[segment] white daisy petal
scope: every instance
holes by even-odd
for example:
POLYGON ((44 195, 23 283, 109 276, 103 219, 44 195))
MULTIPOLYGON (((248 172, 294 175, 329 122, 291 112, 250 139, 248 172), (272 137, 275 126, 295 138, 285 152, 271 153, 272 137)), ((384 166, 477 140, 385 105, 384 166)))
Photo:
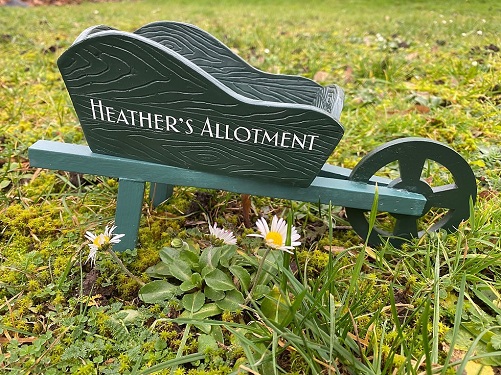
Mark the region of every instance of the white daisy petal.
POLYGON ((287 231, 287 224, 286 220, 285 220, 282 218, 281 217, 278 221, 277 229, 287 231))
POLYGON ((295 228, 292 228, 291 235, 291 242, 295 242, 300 239, 300 236, 297 232, 295 228))
POLYGON ((268 233, 269 232, 269 228, 268 224, 264 218, 261 218, 257 220, 256 225, 261 235, 265 237, 268 233))
POLYGON ((272 248, 281 250, 292 253, 291 250, 302 244, 298 241, 300 237, 295 228, 291 227, 291 245, 286 247, 285 243, 287 238, 288 223, 282 218, 278 218, 275 214, 271 222, 271 229, 265 219, 261 218, 256 221, 256 226, 261 234, 251 234, 247 236, 261 237, 266 241, 266 245, 272 248))
POLYGON ((272 219, 271 226, 271 231, 278 231, 278 224, 280 221, 276 215, 274 215, 272 219))
POLYGON ((85 234, 85 238, 89 240, 89 241, 93 241, 96 237, 97 236, 93 233, 89 231, 88 230, 85 234))
POLYGON ((107 245, 119 243, 122 240, 120 239, 126 235, 124 234, 113 234, 113 232, 116 228, 116 226, 106 226, 104 232, 98 235, 95 234, 89 231, 85 233, 84 237, 91 242, 88 246, 89 246, 89 254, 86 262, 90 261, 91 265, 95 266, 98 251, 107 245))
POLYGON ((211 235, 221 240, 226 244, 232 245, 236 245, 237 241, 232 231, 226 230, 223 228, 218 228, 216 222, 212 228, 209 224, 209 231, 211 235))
POLYGON ((90 251, 89 252, 88 259, 87 257, 86 264, 90 259, 91 265, 91 266, 95 266, 95 265, 97 254, 98 247, 97 246, 93 244, 89 244, 90 251))
POLYGON ((122 237, 126 236, 124 235, 126 234, 118 234, 120 235, 115 235, 108 241, 111 243, 116 244, 120 242, 122 237))

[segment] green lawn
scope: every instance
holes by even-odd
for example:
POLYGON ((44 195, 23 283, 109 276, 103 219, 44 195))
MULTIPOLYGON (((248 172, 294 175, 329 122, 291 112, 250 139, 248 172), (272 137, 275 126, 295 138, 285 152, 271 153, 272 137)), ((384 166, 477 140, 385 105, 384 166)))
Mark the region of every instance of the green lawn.
MULTIPOLYGON (((316 1, 305 5, 305 1, 158 1, 148 0, 33 8, 0 7, 0 311, 0 373, 27 374, 132 374, 145 373, 186 374, 414 374, 441 373, 493 374, 501 368, 501 49, 501 5, 496 1, 316 1), (345 89, 345 105, 341 118, 346 134, 328 162, 352 169, 365 154, 389 140, 412 136, 428 137, 451 146, 468 161, 477 178, 479 195, 469 221, 462 224, 456 234, 432 233, 396 249, 390 245, 370 249, 349 227, 340 208, 252 197, 252 220, 266 214, 291 218, 303 241, 290 258, 275 250, 263 257, 262 242, 245 236, 256 231, 243 226, 240 196, 219 191, 206 191, 177 187, 172 198, 155 210, 144 204, 139 247, 119 255, 125 267, 145 283, 153 281, 152 265, 158 275, 171 265, 160 262, 184 242, 191 244, 183 250, 191 260, 210 250, 206 217, 236 233, 239 251, 218 267, 234 276, 235 288, 245 296, 252 287, 246 275, 254 279, 256 299, 246 299, 246 307, 222 309, 188 318, 187 302, 195 302, 198 295, 138 298, 140 287, 106 251, 99 252, 95 268, 87 261, 88 249, 85 231, 101 232, 113 219, 118 183, 112 178, 30 169, 26 149, 39 139, 86 143, 55 62, 85 28, 101 23, 128 32, 159 19, 191 23, 213 34, 252 65, 267 72, 302 75, 324 84, 336 83, 345 89)), ((430 166, 427 179, 445 179, 441 165, 430 166)), ((214 308, 203 300, 203 310, 214 308)))

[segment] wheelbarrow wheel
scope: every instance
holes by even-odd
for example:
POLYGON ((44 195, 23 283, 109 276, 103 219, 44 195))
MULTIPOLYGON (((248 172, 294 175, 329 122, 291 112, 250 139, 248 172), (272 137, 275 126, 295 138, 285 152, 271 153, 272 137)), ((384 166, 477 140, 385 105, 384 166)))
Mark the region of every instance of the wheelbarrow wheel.
POLYGON ((349 180, 367 183, 373 183, 369 180, 374 176, 384 177, 388 183, 379 183, 388 187, 422 194, 428 200, 420 217, 399 214, 395 212, 378 212, 376 222, 373 228, 369 231, 369 211, 347 207, 346 211, 348 219, 354 230, 372 246, 377 246, 388 241, 397 247, 411 238, 420 238, 426 233, 444 230, 451 232, 456 230, 461 222, 469 217, 470 209, 470 198, 475 202, 477 190, 475 177, 469 165, 456 151, 441 143, 426 138, 405 138, 392 141, 377 148, 361 159, 350 175, 349 180))

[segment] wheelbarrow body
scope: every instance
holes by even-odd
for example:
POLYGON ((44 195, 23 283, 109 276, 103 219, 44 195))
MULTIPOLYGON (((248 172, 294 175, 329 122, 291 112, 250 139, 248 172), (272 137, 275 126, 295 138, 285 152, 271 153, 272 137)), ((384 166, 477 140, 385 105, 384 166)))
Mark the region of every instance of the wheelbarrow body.
POLYGON ((210 34, 192 25, 175 22, 157 22, 145 26, 130 34, 100 25, 85 30, 59 59, 58 64, 89 146, 39 141, 29 148, 31 166, 116 177, 120 180, 115 221, 119 232, 126 234, 125 240, 115 246, 116 251, 135 247, 143 199, 145 182, 152 182, 154 205, 167 198, 175 185, 217 189, 241 193, 345 206, 350 223, 361 236, 374 245, 388 240, 398 246, 403 240, 421 236, 428 231, 418 227, 418 219, 425 217, 436 207, 447 213, 427 229, 434 231, 441 229, 454 230, 468 215, 471 202, 475 202, 476 190, 475 177, 465 160, 450 147, 428 139, 410 138, 392 140, 366 155, 353 170, 325 164, 343 136, 343 128, 339 121, 344 97, 343 91, 336 85, 324 87, 304 77, 272 74, 256 70, 210 34), (422 178, 422 172, 428 159, 443 165, 452 176, 452 182, 433 187, 422 178), (395 221, 390 232, 369 226, 367 212, 372 209, 389 213, 395 221), (397 162, 400 176, 393 178, 380 177, 377 172, 386 165, 397 162))
POLYGON ((93 152, 129 158, 230 176, 279 181, 285 184, 306 187, 312 182, 342 137, 343 129, 332 110, 333 103, 342 102, 342 91, 336 87, 325 88, 312 81, 299 77, 266 74, 250 67, 242 75, 244 64, 237 65, 240 59, 225 47, 223 54, 213 48, 223 46, 197 28, 184 26, 184 39, 177 42, 185 48, 170 49, 167 38, 150 37, 150 33, 171 36, 169 25, 183 26, 181 24, 157 23, 132 34, 100 27, 87 30, 57 61, 89 146, 93 152), (192 50, 198 50, 198 55, 189 55, 192 50))

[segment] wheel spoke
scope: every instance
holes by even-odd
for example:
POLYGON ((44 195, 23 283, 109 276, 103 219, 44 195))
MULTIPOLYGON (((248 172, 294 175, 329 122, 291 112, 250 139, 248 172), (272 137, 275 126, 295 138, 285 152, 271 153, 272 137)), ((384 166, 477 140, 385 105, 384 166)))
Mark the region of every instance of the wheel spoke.
POLYGON ((401 155, 399 159, 398 158, 400 174, 402 181, 408 183, 412 181, 418 181, 420 180, 426 157, 422 155, 401 155))
POLYGON ((384 244, 387 240, 395 246, 400 246, 404 240, 413 237, 418 237, 428 231, 447 230, 455 230, 463 219, 468 218, 470 206, 469 201, 470 196, 475 202, 476 194, 476 179, 468 163, 452 149, 435 141, 420 138, 396 139, 381 146, 372 151, 360 161, 349 176, 349 180, 367 183, 374 183, 373 177, 378 171, 393 168, 398 163, 399 178, 392 178, 388 187, 421 194, 428 199, 422 217, 392 213, 394 220, 390 220, 392 230, 387 220, 379 223, 384 227, 375 226, 372 233, 364 211, 356 209, 346 208, 349 220, 356 232, 368 240, 371 245, 384 244), (433 163, 439 164, 439 168, 445 169, 448 174, 452 176, 454 183, 433 187, 421 177, 427 160, 433 163))
POLYGON ((413 216, 403 215, 395 215, 396 221, 395 226, 393 231, 393 235, 397 237, 401 236, 402 237, 409 237, 409 235, 412 237, 418 237, 417 218, 413 216))
POLYGON ((428 197, 429 207, 454 209, 461 203, 467 202, 467 198, 463 190, 458 188, 456 184, 450 184, 433 188, 433 194, 428 197))

